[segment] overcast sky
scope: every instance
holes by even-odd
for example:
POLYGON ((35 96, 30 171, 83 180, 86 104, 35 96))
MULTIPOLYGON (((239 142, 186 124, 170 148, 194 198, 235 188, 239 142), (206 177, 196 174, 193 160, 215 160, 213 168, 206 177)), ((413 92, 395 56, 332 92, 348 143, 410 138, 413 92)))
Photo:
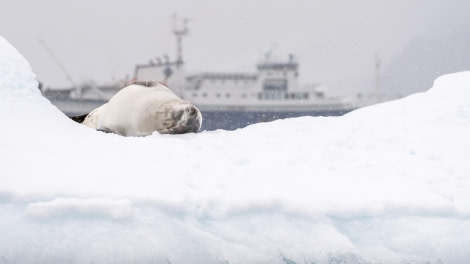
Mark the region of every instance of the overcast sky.
MULTIPOLYGON (((211 71, 222 72, 232 71, 243 72, 254 72, 256 64, 268 50, 287 58, 289 53, 294 53, 300 59, 300 83, 323 83, 335 92, 354 92, 370 89, 374 74, 374 53, 380 54, 383 72, 390 65, 397 65, 397 60, 417 40, 441 40, 457 34, 470 36, 470 0, 330 0, 326 1, 304 0, 279 1, 275 0, 174 0, 170 1, 156 0, 40 0, 14 0, 10 1, 0 0, 0 34, 18 49, 30 62, 37 77, 46 86, 71 86, 65 75, 40 43, 41 38, 60 61, 75 83, 93 80, 99 83, 133 77, 135 64, 146 63, 151 58, 167 54, 174 59, 176 52, 175 37, 171 34, 172 16, 176 13, 181 17, 192 18, 189 23, 190 35, 184 39, 184 56, 187 68, 191 72, 211 71)), ((458 49, 448 63, 454 63, 453 58, 461 56, 458 49)), ((449 49, 449 44, 441 49, 449 49)))

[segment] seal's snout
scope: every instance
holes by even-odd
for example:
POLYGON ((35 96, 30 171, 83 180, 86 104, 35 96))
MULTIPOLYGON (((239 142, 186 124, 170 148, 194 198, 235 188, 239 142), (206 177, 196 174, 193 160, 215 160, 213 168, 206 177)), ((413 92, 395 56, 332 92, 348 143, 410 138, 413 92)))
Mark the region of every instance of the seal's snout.
POLYGON ((188 132, 198 132, 201 126, 202 122, 202 117, 200 111, 193 105, 189 105, 185 110, 186 114, 184 120, 181 120, 186 123, 185 126, 188 130, 188 132))
POLYGON ((176 111, 176 113, 173 113, 173 116, 177 116, 179 119, 176 125, 171 132, 174 134, 189 133, 193 133, 198 132, 201 126, 202 122, 202 116, 199 110, 193 105, 188 105, 183 108, 176 111))

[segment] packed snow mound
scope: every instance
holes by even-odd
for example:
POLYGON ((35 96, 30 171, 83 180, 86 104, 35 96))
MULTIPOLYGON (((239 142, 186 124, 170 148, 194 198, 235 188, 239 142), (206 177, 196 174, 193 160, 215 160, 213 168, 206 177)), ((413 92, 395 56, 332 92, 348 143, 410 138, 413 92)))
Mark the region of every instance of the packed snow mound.
POLYGON ((2 95, 2 97, 15 94, 15 92, 24 92, 24 95, 40 95, 35 77, 28 62, 20 55, 18 51, 14 48, 4 39, 0 37, 0 77, 0 84, 2 95))
POLYGON ((124 137, 98 132, 73 122, 39 94, 33 72, 22 56, 0 37, 0 115, 2 123, 0 142, 0 231, 0 263, 275 263, 465 263, 470 256, 470 172, 467 162, 470 152, 470 71, 439 77, 429 91, 399 100, 360 109, 341 117, 303 117, 258 124, 234 131, 217 131, 180 135, 154 135, 140 138, 124 137))

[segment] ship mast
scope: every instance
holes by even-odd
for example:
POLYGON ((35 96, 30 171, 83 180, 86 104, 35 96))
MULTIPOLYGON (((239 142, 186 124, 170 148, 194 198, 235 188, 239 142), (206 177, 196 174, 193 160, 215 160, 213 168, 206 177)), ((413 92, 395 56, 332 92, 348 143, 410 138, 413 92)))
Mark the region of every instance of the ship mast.
POLYGON ((380 74, 381 60, 378 54, 376 52, 375 57, 375 83, 376 97, 377 103, 380 103, 382 100, 382 93, 380 85, 380 74))
POLYGON ((183 58, 183 53, 182 40, 183 36, 187 35, 188 33, 188 29, 187 24, 189 21, 189 19, 185 18, 182 19, 180 24, 176 15, 174 15, 173 20, 173 33, 176 37, 177 41, 177 54, 176 67, 178 68, 184 63, 183 58))

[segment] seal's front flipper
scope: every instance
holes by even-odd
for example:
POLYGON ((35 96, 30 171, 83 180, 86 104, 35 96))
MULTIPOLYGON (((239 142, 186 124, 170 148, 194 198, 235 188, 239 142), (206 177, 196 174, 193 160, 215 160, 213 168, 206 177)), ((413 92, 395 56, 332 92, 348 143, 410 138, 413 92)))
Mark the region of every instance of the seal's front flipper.
POLYGON ((100 128, 96 130, 102 132, 107 133, 111 133, 118 134, 113 131, 107 128, 100 128))

